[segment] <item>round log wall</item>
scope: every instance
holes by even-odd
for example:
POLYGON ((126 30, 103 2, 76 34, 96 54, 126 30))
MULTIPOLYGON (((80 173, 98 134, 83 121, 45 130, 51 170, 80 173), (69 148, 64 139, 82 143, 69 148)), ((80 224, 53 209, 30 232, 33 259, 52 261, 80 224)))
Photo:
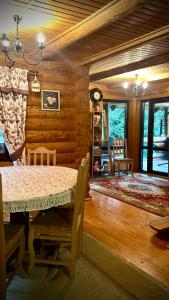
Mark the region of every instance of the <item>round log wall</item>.
MULTIPOLYGON (((52 150, 56 149, 57 154, 56 161, 57 165, 77 168, 81 160, 86 154, 88 152, 89 144, 89 95, 88 91, 89 85, 88 68, 71 68, 68 66, 63 65, 52 69, 42 69, 39 71, 38 78, 41 84, 41 90, 49 90, 60 91, 60 111, 49 111, 41 109, 41 93, 35 93, 30 91, 28 98, 27 108, 26 129, 26 149, 33 149, 42 146, 52 150)), ((29 84, 34 77, 33 74, 29 76, 29 84)))

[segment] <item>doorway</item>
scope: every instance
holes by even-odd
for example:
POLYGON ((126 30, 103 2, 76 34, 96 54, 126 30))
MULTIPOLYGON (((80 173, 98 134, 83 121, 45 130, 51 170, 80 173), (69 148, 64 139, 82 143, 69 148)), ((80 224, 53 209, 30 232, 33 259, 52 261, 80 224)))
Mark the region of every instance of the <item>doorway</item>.
POLYGON ((141 142, 141 153, 140 170, 149 173, 154 173, 164 175, 168 175, 168 164, 169 142, 169 98, 162 98, 164 99, 148 100, 142 102, 142 119, 141 142))
MULTIPOLYGON (((105 100, 103 104, 103 110, 104 108, 106 114, 108 131, 109 139, 110 150, 112 151, 112 142, 113 138, 121 137, 122 138, 127 138, 127 134, 128 114, 128 101, 118 100, 117 102, 116 100, 108 101, 105 100)), ((104 129, 102 130, 103 134, 102 139, 103 140, 102 145, 102 153, 104 153, 104 159, 102 159, 102 164, 107 163, 108 161, 108 153, 106 140, 105 133, 104 129)))

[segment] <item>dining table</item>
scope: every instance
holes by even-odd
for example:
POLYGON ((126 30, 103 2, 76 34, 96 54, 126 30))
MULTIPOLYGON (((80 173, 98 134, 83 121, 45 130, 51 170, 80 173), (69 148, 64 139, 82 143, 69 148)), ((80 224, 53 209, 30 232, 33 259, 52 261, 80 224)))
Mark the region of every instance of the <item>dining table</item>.
POLYGON ((54 206, 62 205, 70 202, 73 188, 75 186, 77 179, 77 170, 72 168, 57 166, 11 166, 9 167, 4 167, 0 168, 0 172, 2 175, 3 201, 3 208, 4 212, 16 213, 17 212, 25 212, 48 209, 54 206))
POLYGON ((39 211, 48 209, 52 207, 56 207, 71 202, 72 196, 72 192, 75 186, 77 179, 77 170, 72 168, 65 167, 59 166, 40 166, 34 165, 30 166, 17 166, 1 167, 0 172, 2 175, 2 185, 3 207, 3 211, 10 213, 10 223, 24 223, 25 227, 25 231, 28 232, 29 218, 29 212, 39 211))

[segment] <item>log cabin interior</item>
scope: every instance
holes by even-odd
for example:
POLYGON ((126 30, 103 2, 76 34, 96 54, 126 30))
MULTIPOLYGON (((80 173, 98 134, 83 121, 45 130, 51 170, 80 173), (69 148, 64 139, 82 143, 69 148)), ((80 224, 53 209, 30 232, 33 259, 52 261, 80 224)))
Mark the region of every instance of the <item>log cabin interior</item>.
MULTIPOLYGON (((66 0, 62 1, 16 0, 7 0, 0 3, 0 31, 8 33, 8 38, 12 41, 16 37, 13 15, 23 16, 19 26, 19 31, 26 59, 29 63, 25 62, 21 54, 17 55, 15 63, 11 68, 19 68, 28 70, 28 87, 25 130, 25 153, 29 149, 33 150, 39 147, 45 147, 50 150, 56 150, 56 165, 77 169, 82 159, 87 152, 91 152, 92 143, 91 120, 93 106, 90 96, 90 90, 97 88, 103 93, 103 105, 107 112, 113 108, 124 105, 125 113, 124 135, 127 139, 128 145, 128 154, 134 161, 134 173, 142 172, 162 178, 168 179, 169 110, 169 0, 94 0, 66 0), (42 101, 41 92, 32 91, 31 85, 36 74, 41 91, 59 91, 60 101, 60 109, 52 111, 42 109, 42 101), (45 39, 42 61, 36 66, 32 64, 32 57, 36 57, 36 36, 39 32, 43 32, 45 39), (146 88, 142 90, 139 84, 140 93, 134 93, 136 75, 146 88), (148 123, 148 133, 143 132, 148 123), (155 135, 155 129, 160 132, 155 135), (123 84, 127 82, 129 86, 123 84)), ((115 199, 95 191, 89 191, 91 200, 85 202, 84 217, 84 230, 119 255, 163 285, 169 291, 169 251, 164 241, 154 237, 156 233, 149 225, 151 220, 157 220, 159 216, 115 199)), ((6 166, 12 166, 13 163, 1 140, 0 165, 1 169, 6 166)), ((6 67, 3 51, 0 51, 0 68, 6 67)), ((141 300, 140 294, 136 292, 134 296, 141 300)), ((152 299, 148 296, 143 299, 152 299)))

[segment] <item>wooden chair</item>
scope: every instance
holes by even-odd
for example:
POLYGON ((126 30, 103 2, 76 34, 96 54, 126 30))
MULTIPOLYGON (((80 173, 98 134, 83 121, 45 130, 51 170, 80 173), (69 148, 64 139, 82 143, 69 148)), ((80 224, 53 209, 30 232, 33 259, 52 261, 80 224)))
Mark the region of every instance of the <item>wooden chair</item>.
POLYGON ((3 219, 3 214, 2 193, 2 182, 1 173, 0 175, 0 243, 1 250, 0 253, 0 285, 1 283, 0 299, 5 299, 5 293, 7 284, 8 285, 9 281, 7 277, 6 276, 6 270, 5 266, 9 259, 17 252, 17 265, 15 271, 13 275, 18 271, 23 274, 24 274, 23 268, 23 264, 24 248, 25 250, 24 243, 25 239, 24 234, 24 226, 20 225, 8 224, 4 224, 3 219))
POLYGON ((51 164, 55 166, 56 164, 56 150, 49 150, 44 147, 39 147, 34 150, 27 149, 27 165, 32 165, 30 164, 37 165, 49 165, 51 164))
POLYGON ((78 170, 77 182, 72 196, 74 200, 74 209, 63 209, 63 210, 55 208, 50 209, 44 214, 43 212, 36 217, 32 223, 30 223, 29 232, 29 248, 30 258, 29 273, 31 273, 32 268, 34 264, 44 264, 59 265, 67 267, 69 271, 70 278, 74 278, 75 274, 75 270, 76 262, 80 255, 80 252, 78 248, 80 245, 79 241, 82 237, 81 230, 81 222, 83 221, 83 217, 84 199, 86 194, 87 182, 89 166, 89 159, 83 159, 81 164, 78 170), (49 259, 39 258, 35 255, 34 242, 35 239, 49 241, 53 241, 60 246, 54 254, 54 259, 49 259), (65 258, 61 256, 63 248, 67 248, 68 247, 70 251, 69 256, 65 258))
POLYGON ((134 160, 130 158, 128 158, 127 147, 127 139, 123 138, 114 138, 112 144, 112 156, 114 164, 114 172, 115 174, 116 166, 117 164, 118 177, 120 177, 120 171, 124 169, 126 171, 127 175, 130 170, 132 174, 133 177, 134 160))

